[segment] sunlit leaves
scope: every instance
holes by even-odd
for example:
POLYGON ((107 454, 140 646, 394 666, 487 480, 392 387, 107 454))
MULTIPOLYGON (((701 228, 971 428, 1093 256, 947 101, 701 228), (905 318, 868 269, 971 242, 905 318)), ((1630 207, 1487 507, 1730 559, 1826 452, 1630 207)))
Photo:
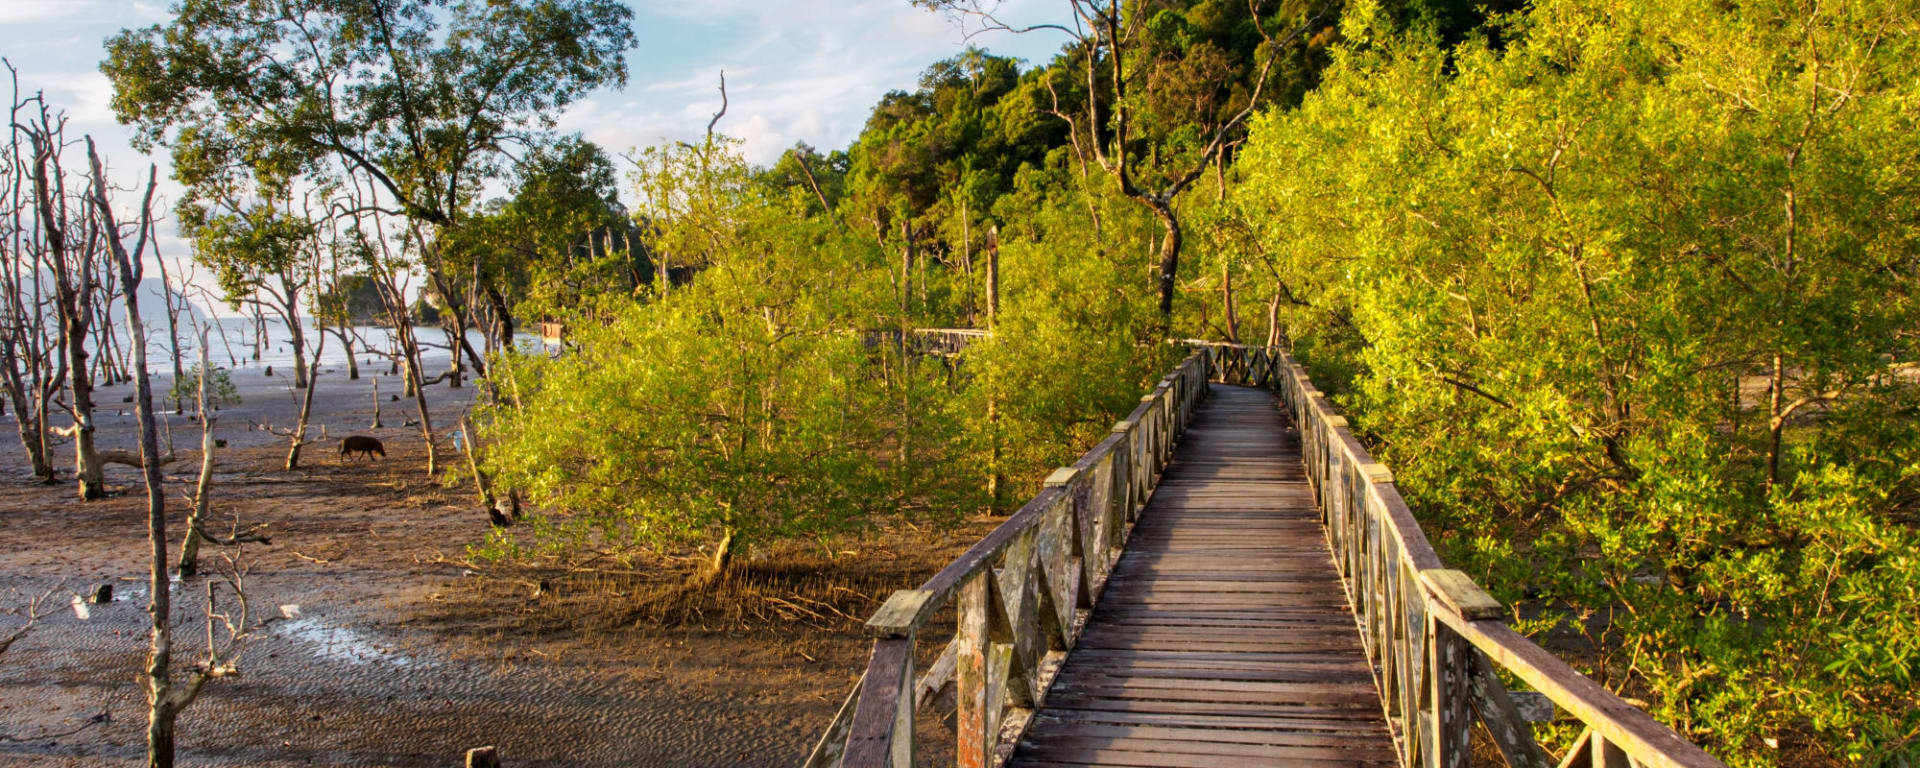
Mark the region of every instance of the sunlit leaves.
POLYGON ((1324 84, 1295 111, 1264 117, 1246 154, 1239 223, 1258 233, 1258 256, 1295 295, 1281 317, 1314 367, 1356 373, 1341 399, 1370 433, 1449 558, 1479 574, 1501 595, 1597 616, 1595 675, 1616 687, 1653 694, 1654 710, 1741 765, 1796 763, 1814 756, 1866 761, 1888 749, 1912 749, 1914 650, 1902 633, 1920 609, 1915 381, 1902 366, 1914 358, 1920 222, 1908 180, 1920 175, 1915 16, 1897 4, 1647 3, 1571 0, 1539 3, 1504 30, 1500 49, 1476 41, 1443 50, 1425 33, 1400 34, 1375 14, 1364 42, 1339 49, 1324 84))

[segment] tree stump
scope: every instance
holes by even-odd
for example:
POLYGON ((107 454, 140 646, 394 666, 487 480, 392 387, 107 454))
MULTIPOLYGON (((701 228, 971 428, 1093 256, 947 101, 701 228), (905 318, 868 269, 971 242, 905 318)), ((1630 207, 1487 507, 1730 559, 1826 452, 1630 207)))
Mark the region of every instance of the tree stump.
POLYGON ((496 746, 484 746, 468 750, 465 762, 466 768, 501 768, 502 764, 496 746))

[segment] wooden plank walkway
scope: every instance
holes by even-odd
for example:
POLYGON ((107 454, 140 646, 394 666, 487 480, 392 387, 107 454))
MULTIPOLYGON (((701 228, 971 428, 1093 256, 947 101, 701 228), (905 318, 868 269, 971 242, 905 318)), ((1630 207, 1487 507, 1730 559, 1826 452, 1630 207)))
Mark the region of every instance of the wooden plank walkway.
POLYGON ((1013 766, 1172 766, 1199 768, 1234 766, 1395 766, 1394 748, 1353 617, 1334 567, 1301 462, 1298 436, 1269 391, 1215 384, 1145 510, 1084 631, 1014 755, 1013 766))

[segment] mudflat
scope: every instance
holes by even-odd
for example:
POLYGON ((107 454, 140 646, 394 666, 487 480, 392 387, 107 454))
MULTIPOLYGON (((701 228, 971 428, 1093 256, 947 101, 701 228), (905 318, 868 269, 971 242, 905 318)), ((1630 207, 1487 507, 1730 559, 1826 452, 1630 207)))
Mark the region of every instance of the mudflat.
MULTIPOLYGON (((273 543, 247 545, 237 554, 255 619, 292 613, 261 631, 242 658, 238 676, 215 681, 179 721, 180 764, 195 766, 449 766, 472 746, 496 745, 509 766, 788 766, 797 765, 861 673, 868 649, 858 625, 892 589, 914 586, 977 538, 991 521, 976 521, 951 530, 882 530, 855 540, 806 543, 757 553, 726 583, 692 594, 679 589, 697 558, 662 555, 569 567, 547 562, 505 567, 469 561, 467 548, 492 530, 469 489, 428 480, 411 401, 382 402, 384 429, 370 430, 371 384, 332 374, 319 380, 314 433, 327 424, 329 440, 310 445, 300 471, 284 472, 285 440, 248 423, 291 425, 285 377, 242 382, 243 404, 222 410, 219 433, 231 446, 218 454, 211 528, 260 526, 273 543), (368 434, 386 442, 385 460, 343 459, 335 452, 345 434, 368 434)), ((48 592, 58 608, 0 659, 0 765, 103 766, 140 764, 144 754, 145 704, 137 678, 147 649, 145 501, 134 469, 109 465, 110 499, 82 504, 69 484, 31 484, 9 415, 0 473, 0 610, 48 592), (74 608, 71 598, 112 584, 114 601, 74 608)), ((232 549, 203 548, 203 575, 175 584, 176 664, 190 667, 204 649, 203 598, 232 549)), ((197 463, 198 426, 174 416, 177 460, 165 468, 171 530, 181 531, 197 463)), ((102 390, 102 447, 131 446, 133 416, 122 386, 102 390)), ((436 425, 453 423, 473 390, 431 387, 436 425)), ((398 394, 397 377, 385 377, 381 392, 398 394)), ((16 626, 20 617, 0 614, 0 631, 16 626)), ((71 447, 61 445, 63 480, 71 447)), ((458 458, 448 440, 441 461, 458 458)))

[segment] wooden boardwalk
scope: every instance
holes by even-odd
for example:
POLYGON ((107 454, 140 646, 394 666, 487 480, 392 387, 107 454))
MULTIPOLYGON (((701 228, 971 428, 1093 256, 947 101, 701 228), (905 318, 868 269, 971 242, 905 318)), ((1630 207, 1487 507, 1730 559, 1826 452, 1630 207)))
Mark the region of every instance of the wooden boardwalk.
POLYGON ((1201 408, 1160 481, 1084 630, 1014 755, 1013 766, 1380 766, 1398 764, 1376 687, 1305 477, 1298 436, 1269 391, 1213 383, 1211 399, 1201 408))

